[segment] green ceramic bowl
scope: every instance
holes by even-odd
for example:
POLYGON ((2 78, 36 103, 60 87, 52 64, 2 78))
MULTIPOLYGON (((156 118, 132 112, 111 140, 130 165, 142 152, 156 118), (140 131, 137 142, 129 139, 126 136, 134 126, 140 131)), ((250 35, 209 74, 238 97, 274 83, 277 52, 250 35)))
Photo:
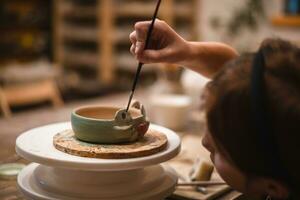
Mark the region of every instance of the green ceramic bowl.
POLYGON ((92 143, 111 144, 117 144, 122 143, 133 142, 137 140, 142 138, 147 131, 149 126, 149 122, 146 116, 144 107, 138 102, 134 102, 128 112, 126 112, 126 109, 122 109, 114 107, 102 107, 96 106, 82 107, 74 110, 71 115, 71 120, 72 128, 75 134, 75 137, 83 141, 92 143))

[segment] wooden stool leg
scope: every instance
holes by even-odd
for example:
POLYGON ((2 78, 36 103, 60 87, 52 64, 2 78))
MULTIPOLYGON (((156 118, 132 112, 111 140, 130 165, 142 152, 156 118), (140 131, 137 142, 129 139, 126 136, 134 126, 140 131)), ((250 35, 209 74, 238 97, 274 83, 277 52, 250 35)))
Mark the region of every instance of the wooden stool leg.
POLYGON ((56 108, 62 106, 64 104, 61 98, 60 99, 60 95, 56 93, 57 94, 53 94, 52 101, 53 106, 56 108))
POLYGON ((11 116, 11 112, 9 106, 9 105, 5 96, 5 95, 1 89, 0 90, 0 106, 3 113, 6 118, 12 117, 11 116))
POLYGON ((55 108, 62 106, 64 104, 62 99, 61 98, 59 90, 57 87, 56 83, 53 80, 52 83, 52 88, 51 92, 52 90, 51 99, 52 103, 55 108))

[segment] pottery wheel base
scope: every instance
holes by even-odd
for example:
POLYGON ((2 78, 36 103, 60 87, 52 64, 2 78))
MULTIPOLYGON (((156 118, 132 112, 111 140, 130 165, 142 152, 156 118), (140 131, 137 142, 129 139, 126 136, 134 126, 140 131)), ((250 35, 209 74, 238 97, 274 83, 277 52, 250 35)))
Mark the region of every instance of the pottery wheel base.
POLYGON ((18 177, 18 184, 21 191, 27 199, 44 200, 75 200, 88 199, 109 200, 133 200, 144 200, 163 199, 172 194, 175 188, 177 179, 173 170, 166 166, 159 165, 148 167, 141 169, 129 170, 117 172, 102 172, 74 170, 50 167, 33 163, 22 170, 18 177))
POLYGON ((93 144, 81 141, 76 138, 72 130, 66 130, 61 132, 57 134, 53 137, 53 143, 56 149, 64 152, 69 154, 83 157, 96 158, 112 159, 129 158, 133 158, 147 156, 157 153, 165 149, 167 145, 167 137, 162 133, 158 131, 150 128, 142 139, 136 142, 132 143, 119 144, 115 145, 107 144, 93 144))
POLYGON ((110 159, 92 158, 76 156, 65 153, 56 149, 53 144, 53 139, 56 134, 71 129, 71 124, 68 122, 48 125, 30 130, 22 134, 17 138, 16 145, 16 150, 19 155, 30 161, 36 162, 25 167, 18 175, 18 185, 25 198, 29 200, 95 200, 162 200, 171 194, 175 189, 177 178, 173 170, 165 165, 158 164, 168 160, 176 156, 180 150, 180 139, 176 133, 163 127, 155 125, 150 125, 150 129, 165 135, 168 142, 165 149, 153 155, 135 158, 121 159, 110 159))

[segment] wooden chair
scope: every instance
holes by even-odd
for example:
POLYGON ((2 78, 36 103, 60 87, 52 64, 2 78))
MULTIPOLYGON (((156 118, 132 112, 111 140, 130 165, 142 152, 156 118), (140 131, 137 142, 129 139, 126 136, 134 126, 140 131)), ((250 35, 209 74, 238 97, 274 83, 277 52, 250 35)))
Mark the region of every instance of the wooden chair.
POLYGON ((42 80, 30 83, 25 83, 2 87, 0 90, 0 97, 1 109, 5 117, 7 118, 11 116, 10 106, 23 105, 36 103, 49 100, 51 101, 54 107, 58 107, 64 104, 60 96, 60 94, 54 79, 48 79, 46 80, 42 80))
POLYGON ((60 93, 55 80, 57 73, 55 70, 55 65, 43 60, 37 62, 18 64, 20 63, 8 65, 2 70, 0 79, 3 84, 0 87, 0 110, 6 118, 10 117, 12 114, 10 108, 12 106, 24 105, 37 103, 45 101, 51 101, 54 107, 58 107, 64 104, 60 96, 60 93))
POLYGON ((6 96, 2 88, 0 86, 0 107, 2 112, 6 118, 10 117, 11 116, 11 112, 9 108, 8 102, 7 101, 6 96))

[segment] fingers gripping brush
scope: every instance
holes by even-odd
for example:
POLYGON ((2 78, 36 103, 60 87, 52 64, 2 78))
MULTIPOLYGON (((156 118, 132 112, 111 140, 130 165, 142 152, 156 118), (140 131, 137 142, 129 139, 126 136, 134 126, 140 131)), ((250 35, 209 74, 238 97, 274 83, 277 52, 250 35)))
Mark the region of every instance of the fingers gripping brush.
MULTIPOLYGON (((156 8, 154 14, 152 18, 152 20, 147 33, 145 47, 144 45, 144 50, 148 49, 149 46, 149 42, 151 37, 151 33, 152 33, 155 21, 160 6, 161 0, 158 0, 157 3, 156 8)), ((132 87, 130 97, 129 95, 129 100, 127 105, 126 112, 127 112, 131 103, 134 93, 139 77, 142 67, 144 63, 140 62, 138 64, 137 70, 135 75, 134 80, 132 87)))

